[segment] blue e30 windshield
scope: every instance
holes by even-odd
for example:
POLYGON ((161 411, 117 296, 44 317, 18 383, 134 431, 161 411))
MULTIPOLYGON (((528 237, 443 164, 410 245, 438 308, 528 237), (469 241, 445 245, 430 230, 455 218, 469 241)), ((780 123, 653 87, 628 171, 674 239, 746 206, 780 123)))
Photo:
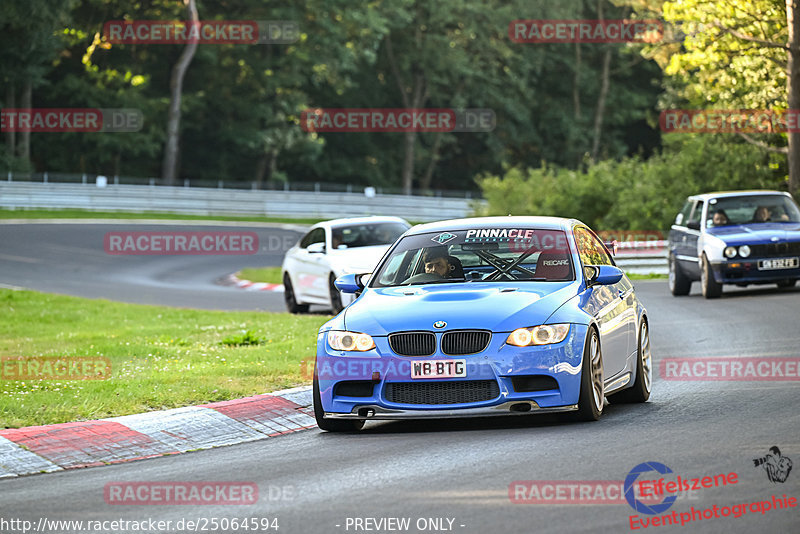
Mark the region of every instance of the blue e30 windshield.
POLYGON ((566 281, 575 279, 569 245, 565 231, 529 228, 477 228, 466 230, 437 232, 407 236, 400 241, 389 256, 382 261, 371 287, 382 287, 455 282, 566 281))

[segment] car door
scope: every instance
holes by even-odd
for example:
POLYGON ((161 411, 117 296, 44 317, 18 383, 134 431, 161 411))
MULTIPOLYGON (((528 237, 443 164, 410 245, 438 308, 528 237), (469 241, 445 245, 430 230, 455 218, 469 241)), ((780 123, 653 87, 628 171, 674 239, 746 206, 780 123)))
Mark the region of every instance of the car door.
POLYGON ((689 220, 697 220, 699 228, 699 213, 703 210, 695 211, 697 205, 703 206, 699 199, 689 198, 678 215, 669 233, 669 251, 675 259, 683 274, 693 279, 699 278, 700 274, 697 265, 697 240, 700 232, 694 228, 689 228, 689 220))
POLYGON ((296 256, 297 271, 295 275, 295 292, 302 302, 327 302, 327 276, 330 270, 328 266, 326 251, 326 237, 325 228, 319 227, 312 229, 301 241, 296 256))
MULTIPOLYGON (((601 286, 596 285, 589 289, 592 293, 588 298, 586 310, 595 316, 599 325, 606 380, 624 370, 629 355, 635 345, 636 314, 633 290, 633 286, 625 275, 617 284, 601 286)), ((583 268, 594 265, 615 265, 601 240, 586 227, 577 226, 574 230, 575 241, 583 268)))
POLYGON ((698 244, 701 234, 701 229, 703 218, 704 201, 699 199, 694 202, 693 207, 686 224, 685 233, 685 239, 681 247, 681 256, 676 258, 679 261, 684 273, 688 274, 693 279, 700 279, 700 268, 698 252, 698 244))

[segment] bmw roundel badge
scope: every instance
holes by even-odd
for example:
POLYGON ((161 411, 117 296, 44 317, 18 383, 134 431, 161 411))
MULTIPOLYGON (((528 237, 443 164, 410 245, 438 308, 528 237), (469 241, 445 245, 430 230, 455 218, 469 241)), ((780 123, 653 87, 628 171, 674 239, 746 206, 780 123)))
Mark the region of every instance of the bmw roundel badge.
POLYGON ((440 329, 446 327, 447 323, 444 321, 443 321, 440 320, 433 323, 434 328, 440 329))

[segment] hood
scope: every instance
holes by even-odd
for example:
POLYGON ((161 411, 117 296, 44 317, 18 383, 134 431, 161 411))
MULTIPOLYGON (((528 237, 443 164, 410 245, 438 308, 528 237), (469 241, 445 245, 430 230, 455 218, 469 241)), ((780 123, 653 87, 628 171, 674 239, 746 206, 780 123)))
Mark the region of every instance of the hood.
POLYGON ((486 329, 496 332, 509 332, 519 327, 540 325, 561 305, 575 295, 580 282, 516 282, 491 283, 469 282, 378 288, 369 288, 352 304, 345 310, 344 325, 346 329, 379 336, 398 331, 419 330, 434 331, 433 322, 444 321, 448 324, 443 330, 462 329, 486 329))
POLYGON ((328 254, 328 260, 334 272, 339 276, 346 274, 357 274, 373 272, 382 257, 391 245, 378 245, 372 246, 331 250, 328 254))
POLYGON ((746 244, 756 244, 776 242, 773 238, 778 238, 777 242, 800 241, 800 223, 788 222, 783 223, 777 222, 768 222, 764 223, 753 223, 707 228, 706 233, 723 240, 726 244, 735 246, 746 244))

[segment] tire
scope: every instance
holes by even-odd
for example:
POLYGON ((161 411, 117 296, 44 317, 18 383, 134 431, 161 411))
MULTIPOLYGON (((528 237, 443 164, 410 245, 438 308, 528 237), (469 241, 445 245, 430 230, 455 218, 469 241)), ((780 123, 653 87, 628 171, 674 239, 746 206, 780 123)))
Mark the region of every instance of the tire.
POLYGON ((629 403, 642 403, 647 401, 650 396, 652 385, 652 358, 650 348, 649 327, 646 319, 643 319, 639 329, 637 348, 637 357, 636 376, 634 384, 629 388, 608 397, 609 402, 616 404, 629 403))
POLYGON ((581 371, 580 392, 578 407, 578 411, 573 414, 575 419, 581 421, 597 421, 602 414, 604 399, 604 383, 602 355, 598 333, 594 328, 590 328, 585 344, 581 371))
POLYGON ((707 299, 718 298, 722 295, 722 284, 716 282, 709 261, 704 253, 702 257, 701 276, 702 295, 707 299))
POLYGON ((324 431, 331 432, 357 432, 364 426, 364 420, 334 419, 325 419, 323 416, 324 411, 322 407, 319 385, 315 370, 315 375, 313 381, 313 402, 315 419, 319 428, 324 431))
POLYGON ((331 308, 334 314, 340 313, 344 308, 342 303, 341 294, 334 284, 335 278, 334 274, 330 272, 329 279, 329 293, 331 305, 331 308))
POLYGON ((673 296, 684 296, 690 293, 692 282, 682 271, 675 258, 674 255, 670 254, 669 259, 669 288, 673 296))
POLYGON ((284 298, 287 309, 290 313, 307 313, 309 309, 309 304, 299 304, 296 300, 290 278, 288 273, 284 273, 283 279, 284 291, 284 298))
POLYGON ((791 288, 795 286, 797 281, 796 279, 785 279, 787 280, 782 280, 777 282, 777 286, 780 288, 791 288))

